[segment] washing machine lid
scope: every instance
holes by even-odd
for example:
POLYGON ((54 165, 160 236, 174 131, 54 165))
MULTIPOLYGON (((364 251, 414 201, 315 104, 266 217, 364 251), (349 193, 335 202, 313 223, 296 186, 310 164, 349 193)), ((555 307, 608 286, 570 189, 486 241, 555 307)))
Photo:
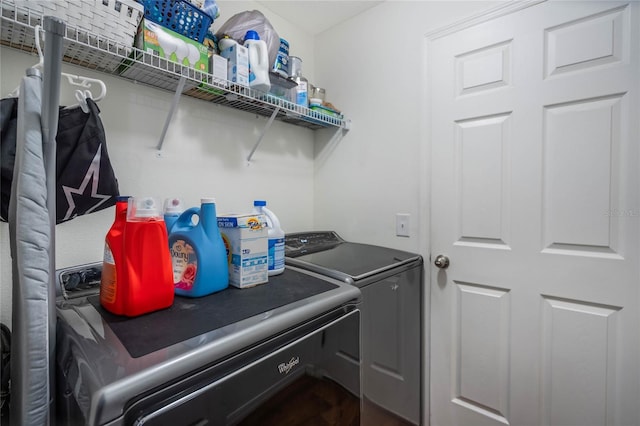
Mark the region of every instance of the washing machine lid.
POLYGON ((234 315, 247 304, 254 304, 252 293, 258 294, 258 299, 272 298, 269 291, 283 285, 291 289, 285 293, 296 293, 295 285, 301 287, 313 282, 317 289, 328 283, 324 291, 293 301, 287 299, 285 304, 278 300, 271 300, 267 310, 255 311, 249 317, 218 327, 209 327, 209 331, 202 331, 183 340, 138 356, 132 356, 123 340, 136 337, 119 334, 116 329, 126 323, 151 345, 155 344, 148 334, 170 333, 169 328, 185 327, 184 321, 178 319, 176 324, 164 317, 171 315, 169 311, 160 311, 135 318, 111 318, 90 302, 91 296, 87 298, 58 299, 57 362, 59 370, 73 391, 81 410, 90 424, 104 424, 120 416, 125 403, 133 398, 206 366, 288 329, 339 307, 353 305, 359 301, 360 292, 356 287, 288 266, 283 274, 269 278, 269 283, 250 289, 231 289, 199 299, 182 300, 176 307, 188 317, 190 309, 198 309, 201 313, 200 318, 192 317, 191 321, 205 322, 214 320, 205 306, 198 306, 209 300, 217 310, 227 309, 230 316, 234 315))
POLYGON ((285 249, 286 263, 351 283, 356 283, 369 277, 400 267, 421 262, 421 256, 417 254, 385 247, 345 241, 333 231, 288 234, 285 238, 285 249))

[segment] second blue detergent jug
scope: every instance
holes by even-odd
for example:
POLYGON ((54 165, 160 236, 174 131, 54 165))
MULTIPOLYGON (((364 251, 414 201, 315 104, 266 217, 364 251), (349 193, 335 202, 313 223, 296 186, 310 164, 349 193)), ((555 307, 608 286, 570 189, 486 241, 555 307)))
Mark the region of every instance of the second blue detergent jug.
POLYGON ((217 225, 217 216, 215 198, 202 198, 200 207, 195 207, 185 210, 180 216, 172 227, 169 237, 169 244, 173 268, 175 294, 180 296, 195 297, 205 296, 228 288, 229 279, 226 249, 217 225), (197 222, 193 221, 193 216, 198 216, 197 222))

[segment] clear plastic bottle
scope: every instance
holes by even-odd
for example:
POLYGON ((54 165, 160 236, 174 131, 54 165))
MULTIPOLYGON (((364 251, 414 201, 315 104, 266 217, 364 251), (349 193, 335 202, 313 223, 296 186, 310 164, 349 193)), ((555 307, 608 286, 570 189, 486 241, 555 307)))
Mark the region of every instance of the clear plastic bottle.
POLYGON ((290 66, 290 72, 291 76, 297 85, 291 89, 290 101, 297 105, 308 107, 308 81, 302 74, 302 59, 296 56, 291 56, 289 64, 290 66))
POLYGON ((268 275, 271 276, 281 274, 285 268, 284 250, 285 246, 285 233, 280 226, 280 221, 274 213, 266 207, 266 201, 262 200, 254 200, 254 213, 265 215, 268 227, 268 275))

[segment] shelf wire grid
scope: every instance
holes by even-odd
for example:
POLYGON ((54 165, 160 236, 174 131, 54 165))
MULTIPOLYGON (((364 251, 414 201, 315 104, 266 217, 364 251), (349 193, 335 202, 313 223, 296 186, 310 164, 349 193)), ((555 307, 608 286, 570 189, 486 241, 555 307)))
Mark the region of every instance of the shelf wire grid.
MULTIPOLYGON (((267 117, 277 110, 276 120, 315 130, 326 127, 345 127, 344 119, 315 111, 280 98, 224 80, 216 79, 211 75, 157 56, 153 54, 68 25, 64 39, 63 61, 86 68, 117 76, 122 78, 153 87, 175 92, 181 77, 187 79, 181 94, 194 98, 267 117)), ((36 55, 34 26, 42 24, 43 17, 25 7, 9 2, 0 1, 1 21, 0 44, 36 55)))

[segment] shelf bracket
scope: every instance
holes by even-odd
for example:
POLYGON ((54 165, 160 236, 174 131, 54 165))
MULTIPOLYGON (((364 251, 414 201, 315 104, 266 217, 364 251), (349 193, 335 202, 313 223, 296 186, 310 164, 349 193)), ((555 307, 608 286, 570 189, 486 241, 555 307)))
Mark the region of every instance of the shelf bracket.
POLYGON ((186 82, 186 76, 181 76, 168 113, 160 138, 157 148, 158 151, 161 151, 168 128, 173 117, 186 82))
POLYGON ((339 134, 340 135, 342 136, 345 134, 351 129, 351 121, 352 120, 348 119, 344 121, 343 125, 337 128, 332 138, 333 139, 337 138, 339 134))
POLYGON ((267 132, 271 126, 273 122, 280 110, 279 106, 274 109, 272 114, 266 124, 254 146, 247 158, 247 164, 250 164, 253 155, 267 132))

